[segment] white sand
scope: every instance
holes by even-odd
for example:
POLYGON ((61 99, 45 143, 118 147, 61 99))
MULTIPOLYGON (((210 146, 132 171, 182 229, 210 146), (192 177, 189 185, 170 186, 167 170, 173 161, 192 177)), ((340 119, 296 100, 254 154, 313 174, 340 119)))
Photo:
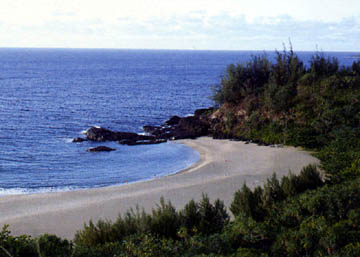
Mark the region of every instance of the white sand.
POLYGON ((275 171, 278 176, 287 175, 290 169, 293 173, 298 173, 302 167, 310 163, 319 163, 316 159, 307 153, 291 147, 277 148, 227 140, 215 140, 205 137, 194 140, 181 140, 176 142, 185 144, 199 151, 201 155, 201 160, 191 167, 177 174, 148 181, 113 187, 66 192, 42 194, 5 196, 0 196, 0 227, 4 224, 10 224, 10 229, 14 235, 27 234, 35 236, 44 233, 54 233, 59 236, 72 239, 76 231, 82 228, 84 223, 90 220, 107 219, 113 220, 130 208, 135 208, 137 204, 149 212, 157 205, 161 196, 170 201, 180 210, 190 199, 200 200, 202 193, 206 193, 212 201, 218 198, 224 201, 227 207, 231 203, 234 193, 246 182, 248 186, 253 187, 262 184, 275 171))

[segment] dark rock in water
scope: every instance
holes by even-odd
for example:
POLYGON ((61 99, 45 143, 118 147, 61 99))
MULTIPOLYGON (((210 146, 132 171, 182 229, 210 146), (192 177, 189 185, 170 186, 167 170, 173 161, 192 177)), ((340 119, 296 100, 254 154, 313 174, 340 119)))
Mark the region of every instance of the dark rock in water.
POLYGON ((175 130, 175 127, 171 126, 145 126, 143 127, 144 131, 144 132, 148 133, 153 136, 157 139, 169 139, 172 137, 175 130))
MULTIPOLYGON (((171 139, 171 140, 191 138, 196 138, 202 136, 217 135, 222 138, 222 134, 212 131, 215 126, 211 123, 214 119, 210 120, 209 116, 214 109, 211 108, 207 109, 202 109, 196 110, 194 116, 186 117, 173 116, 161 126, 143 126, 143 130, 150 135, 140 135, 136 133, 126 132, 115 132, 108 129, 97 127, 92 127, 85 132, 86 140, 101 142, 108 141, 118 141, 119 144, 129 145, 156 144, 163 143, 171 139)), ((73 142, 81 142, 82 139, 77 139, 73 142)))
POLYGON ((132 146, 137 145, 143 145, 154 144, 158 144, 167 142, 167 140, 165 139, 156 139, 152 140, 140 140, 136 141, 132 140, 121 140, 117 142, 120 144, 132 146))
MULTIPOLYGON (((136 133, 126 132, 116 132, 103 128, 93 127, 87 130, 86 135, 87 140, 94 141, 102 142, 107 141, 118 141, 119 144, 129 145, 152 144, 157 144, 162 143, 167 141, 166 139, 160 138, 154 135, 140 135, 136 133)), ((147 126, 152 133, 156 132, 157 128, 152 128, 151 126, 147 126)))
MULTIPOLYGON (((144 126, 143 128, 145 132, 150 134, 157 139, 177 139, 194 138, 208 135, 210 126, 208 122, 204 120, 200 119, 200 116, 196 116, 184 117, 173 116, 162 126, 144 126)), ((204 111, 200 111, 197 113, 204 113, 209 111, 208 109, 204 109, 204 111)))
POLYGON ((179 125, 178 125, 180 129, 187 131, 187 133, 192 135, 192 137, 194 137, 203 136, 208 134, 209 125, 205 122, 201 121, 200 119, 195 116, 191 117, 187 117, 183 118, 179 121, 179 125))
POLYGON ((103 151, 108 152, 117 150, 109 147, 103 146, 97 146, 99 147, 90 148, 86 151, 93 152, 101 152, 103 151))
POLYGON ((87 139, 91 141, 97 141, 101 142, 108 141, 115 141, 125 139, 134 139, 138 137, 138 134, 129 132, 114 132, 110 130, 104 128, 94 127, 90 127, 85 134, 87 139))
POLYGON ((194 115, 196 117, 203 118, 203 116, 207 116, 209 114, 213 113, 215 109, 213 108, 208 108, 204 109, 199 109, 195 110, 194 115))
POLYGON ((150 133, 148 134, 157 135, 155 134, 163 128, 159 126, 155 126, 147 125, 148 126, 143 126, 143 129, 145 133, 150 133))
POLYGON ((128 145, 135 145, 136 140, 135 142, 135 140, 123 139, 118 141, 119 144, 128 145))
POLYGON ((172 116, 170 119, 165 122, 165 125, 171 126, 173 125, 177 125, 181 119, 179 116, 172 116))
POLYGON ((94 127, 92 127, 86 131, 85 134, 87 139, 93 141, 106 141, 112 139, 112 131, 102 128, 94 127))
POLYGON ((181 118, 178 125, 175 127, 173 132, 167 134, 171 134, 171 138, 174 139, 196 138, 197 137, 204 136, 208 135, 209 131, 209 125, 205 122, 201 121, 198 117, 192 116, 189 117, 181 118))
POLYGON ((77 143, 87 141, 87 139, 82 138, 78 137, 76 139, 75 137, 72 141, 72 142, 77 143))
POLYGON ((154 136, 150 136, 140 135, 136 133, 126 132, 115 132, 104 128, 94 127, 89 128, 85 134, 86 134, 86 139, 92 141, 104 142, 105 141, 112 141, 129 140, 133 141, 144 140, 154 140, 155 138, 154 136))

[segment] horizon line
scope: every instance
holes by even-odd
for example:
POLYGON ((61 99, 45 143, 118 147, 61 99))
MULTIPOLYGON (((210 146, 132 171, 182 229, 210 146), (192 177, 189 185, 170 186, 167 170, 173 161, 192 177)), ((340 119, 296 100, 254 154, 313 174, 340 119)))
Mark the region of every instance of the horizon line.
MULTIPOLYGON (((261 52, 286 51, 290 51, 287 48, 280 50, 276 48, 271 50, 267 49, 260 50, 256 49, 184 49, 178 48, 180 49, 172 48, 118 48, 96 47, 38 47, 30 46, 32 47, 18 46, 13 47, 5 46, 0 46, 0 49, 41 49, 45 50, 49 49, 58 50, 110 50, 143 51, 190 51, 199 52, 203 51, 222 52, 240 52, 242 51, 261 52)), ((313 53, 320 52, 335 52, 342 53, 340 52, 355 53, 360 52, 360 50, 324 50, 320 49, 308 50, 292 50, 295 52, 315 52, 313 53)))

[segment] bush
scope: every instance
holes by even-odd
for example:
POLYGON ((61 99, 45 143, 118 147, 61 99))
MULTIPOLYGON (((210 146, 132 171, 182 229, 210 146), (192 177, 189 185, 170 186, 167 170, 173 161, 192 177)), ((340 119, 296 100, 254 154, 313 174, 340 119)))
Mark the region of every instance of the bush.
POLYGON ((235 217, 241 215, 252 218, 256 220, 262 220, 264 216, 264 211, 262 207, 262 197, 263 191, 261 187, 256 187, 253 193, 247 186, 244 182, 243 187, 239 190, 235 192, 234 198, 231 204, 230 209, 235 217))
POLYGON ((180 221, 180 217, 176 210, 170 202, 165 203, 163 196, 160 200, 160 205, 158 205, 157 209, 153 209, 149 227, 152 234, 167 238, 177 238, 177 232, 179 229, 181 224, 180 221))
POLYGON ((201 218, 201 215, 199 211, 199 207, 197 203, 196 204, 194 200, 192 200, 187 204, 185 205, 184 209, 180 212, 181 222, 186 231, 185 231, 187 235, 194 235, 199 230, 199 226, 201 218))
POLYGON ((263 92, 264 85, 268 82, 270 74, 270 62, 265 56, 259 57, 255 56, 245 65, 236 65, 236 66, 232 64, 228 66, 226 74, 222 80, 220 85, 214 89, 214 94, 213 99, 217 104, 221 105, 225 103, 231 103, 236 104, 247 96, 249 95, 253 95, 257 96, 263 92))
POLYGON ((275 172, 270 179, 267 179, 267 181, 264 186, 264 189, 262 197, 263 205, 266 208, 268 208, 275 203, 283 200, 287 197, 286 196, 283 190, 280 185, 279 181, 277 178, 275 172))
POLYGON ((50 257, 70 257, 73 251, 72 249, 72 245, 68 240, 64 240, 60 238, 55 235, 44 234, 37 239, 38 248, 39 256, 50 257))
POLYGON ((287 176, 283 176, 281 180, 281 187, 286 197, 289 197, 297 195, 299 192, 299 177, 289 172, 289 175, 287 176))
POLYGON ((298 177, 297 186, 297 192, 299 193, 303 192, 307 190, 312 190, 322 186, 324 183, 322 180, 321 176, 315 165, 308 165, 302 169, 298 177))
POLYGON ((36 257, 38 256, 36 244, 35 240, 30 237, 25 235, 21 236, 12 236, 9 229, 8 230, 9 225, 4 225, 1 232, 0 233, 0 256, 3 257, 36 257))
POLYGON ((229 216, 226 211, 226 209, 222 201, 218 200, 215 201, 214 205, 211 204, 209 199, 207 195, 203 195, 202 199, 199 203, 199 212, 200 214, 199 233, 206 235, 217 233, 221 233, 223 231, 224 227, 229 221, 229 216))

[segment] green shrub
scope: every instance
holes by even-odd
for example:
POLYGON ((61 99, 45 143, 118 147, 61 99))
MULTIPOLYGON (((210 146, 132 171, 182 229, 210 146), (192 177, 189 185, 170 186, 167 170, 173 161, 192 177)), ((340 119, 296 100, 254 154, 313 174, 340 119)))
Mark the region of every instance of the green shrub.
POLYGON ((180 217, 176 210, 170 202, 165 203, 163 196, 160 200, 160 205, 158 205, 157 209, 153 209, 152 214, 150 221, 150 232, 161 237, 172 238, 177 238, 177 232, 179 229, 181 224, 180 221, 180 217))
POLYGON ((338 251, 334 254, 332 255, 335 257, 342 257, 346 256, 347 257, 356 257, 360 256, 360 243, 358 242, 356 243, 352 243, 347 245, 338 251))
MULTIPOLYGON (((116 242, 114 243, 106 243, 102 245, 98 245, 89 247, 81 245, 76 245, 73 255, 68 257, 113 257, 117 255, 122 256, 127 256, 123 254, 125 251, 124 243, 122 242, 116 242)), ((45 257, 47 256, 42 256, 45 257)))
POLYGON ((318 170, 317 169, 316 165, 311 165, 311 164, 303 168, 298 176, 297 185, 297 192, 299 193, 303 192, 307 190, 312 190, 322 186, 324 183, 318 170))
POLYGON ((199 226, 201 218, 201 215, 199 211, 199 207, 197 203, 196 204, 194 200, 192 200, 187 204, 185 205, 184 209, 180 212, 181 222, 182 225, 186 230, 187 235, 193 235, 199 230, 199 226))
POLYGON ((217 104, 221 105, 225 103, 237 103, 243 99, 248 95, 258 95, 262 93, 264 85, 269 80, 270 72, 270 62, 265 56, 259 57, 255 56, 245 65, 238 64, 236 66, 232 64, 228 66, 226 74, 222 80, 220 85, 214 89, 214 94, 213 99, 217 104))
POLYGON ((37 240, 39 256, 48 257, 70 257, 73 251, 72 249, 72 245, 68 240, 64 239, 64 240, 54 235, 45 234, 40 236, 37 240))
POLYGON ((263 207, 268 208, 275 203, 283 200, 287 197, 286 196, 283 190, 280 185, 279 181, 277 178, 275 173, 274 173, 271 178, 267 179, 267 181, 264 185, 264 189, 262 197, 263 207))
POLYGON ((281 177, 281 187, 286 197, 289 197, 297 195, 299 192, 299 180, 298 176, 295 175, 290 172, 289 171, 289 175, 281 177))
POLYGON ((256 256, 261 257, 265 257, 270 256, 259 249, 247 248, 239 248, 235 254, 231 256, 238 257, 254 257, 256 256))
POLYGON ((12 257, 36 257, 38 256, 36 244, 35 240, 33 239, 29 236, 25 235, 19 236, 12 236, 9 229, 8 230, 9 225, 4 225, 0 233, 0 256, 3 257, 9 257, 9 255, 12 257))
POLYGON ((219 233, 223 231, 224 227, 229 221, 229 216, 226 211, 226 209, 222 201, 218 200, 215 201, 214 205, 211 204, 209 199, 207 195, 203 195, 202 199, 199 203, 199 212, 201 217, 200 222, 198 228, 199 233, 207 235, 215 233, 219 233))
POLYGON ((241 215, 252 218, 256 220, 261 220, 264 216, 264 210, 262 207, 262 197, 263 191, 261 187, 256 187, 253 193, 247 186, 244 182, 243 187, 239 190, 235 192, 234 198, 231 204, 230 209, 235 217, 241 215))

